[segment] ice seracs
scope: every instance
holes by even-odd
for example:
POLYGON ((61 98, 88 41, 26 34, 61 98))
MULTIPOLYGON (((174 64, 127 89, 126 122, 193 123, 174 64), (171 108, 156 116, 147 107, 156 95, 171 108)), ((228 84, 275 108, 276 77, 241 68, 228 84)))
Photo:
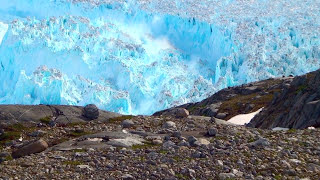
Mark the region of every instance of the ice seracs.
POLYGON ((243 1, 215 0, 198 3, 194 0, 178 1, 156 1, 134 0, 127 1, 91 0, 72 1, 66 0, 53 1, 41 0, 29 0, 23 1, 1 0, 0 7, 0 45, 0 104, 61 104, 84 105, 92 102, 102 109, 128 114, 151 114, 156 111, 190 102, 200 101, 220 89, 253 81, 285 75, 299 75, 320 68, 319 13, 320 4, 303 0, 291 1, 243 1))

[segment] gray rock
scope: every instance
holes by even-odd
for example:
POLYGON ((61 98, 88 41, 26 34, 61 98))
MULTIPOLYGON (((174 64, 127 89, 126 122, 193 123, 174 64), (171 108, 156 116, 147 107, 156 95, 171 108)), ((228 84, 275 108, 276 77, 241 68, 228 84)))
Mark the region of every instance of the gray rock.
POLYGON ((202 145, 206 146, 210 144, 211 143, 207 140, 203 138, 200 138, 192 144, 191 145, 196 147, 199 146, 204 146, 202 145))
POLYGON ((132 175, 128 174, 124 174, 124 175, 120 177, 124 180, 134 180, 135 179, 132 175))
POLYGON ((83 110, 83 115, 90 120, 93 120, 98 118, 99 116, 99 110, 96 105, 92 104, 88 104, 90 105, 86 105, 83 110))
POLYGON ((171 121, 169 121, 165 122, 162 126, 163 128, 168 129, 176 129, 176 124, 175 123, 171 121))
POLYGON ((249 147, 250 146, 254 148, 263 148, 270 145, 269 141, 268 140, 264 138, 262 138, 258 139, 258 140, 251 143, 249 143, 249 147))
POLYGON ((296 172, 294 169, 287 169, 289 170, 285 170, 284 173, 290 176, 296 176, 297 173, 296 172))
POLYGON ((220 173, 219 175, 219 179, 221 180, 234 179, 236 176, 232 173, 220 173))
POLYGON ((187 147, 191 145, 187 142, 188 141, 183 140, 179 142, 178 145, 179 146, 187 146, 187 147))
POLYGON ((227 115, 226 113, 218 113, 216 116, 216 118, 220 119, 224 119, 227 115))
POLYGON ((221 160, 217 160, 217 164, 221 167, 223 167, 224 164, 223 163, 221 160))
POLYGON ((212 136, 210 137, 216 136, 217 132, 217 129, 215 128, 210 128, 209 130, 208 128, 207 135, 212 136))
POLYGON ((134 126, 134 122, 131 120, 127 119, 127 120, 122 121, 121 126, 122 124, 123 128, 129 128, 134 126))
POLYGON ((40 130, 36 130, 38 131, 35 131, 29 134, 29 136, 34 137, 41 137, 45 135, 46 133, 47 132, 40 130))
POLYGON ((41 139, 36 141, 35 141, 28 144, 14 151, 13 150, 12 156, 13 158, 17 158, 32 154, 41 152, 48 148, 48 143, 41 139))
POLYGON ((164 142, 160 139, 156 139, 152 140, 152 143, 155 145, 159 145, 163 143, 164 142))
POLYGON ((193 158, 200 158, 201 156, 201 152, 199 151, 197 151, 191 154, 192 159, 193 158))
POLYGON ((194 144, 198 139, 193 136, 189 136, 187 140, 190 145, 193 146, 194 144))
POLYGON ((183 108, 176 108, 175 111, 175 116, 178 118, 184 118, 189 116, 189 111, 183 108))
POLYGON ((162 149, 167 150, 169 150, 171 148, 175 148, 178 146, 176 145, 175 144, 175 143, 171 141, 167 141, 163 143, 162 148, 162 149))
POLYGON ((81 170, 87 170, 92 171, 93 169, 88 165, 77 165, 77 168, 81 170))
POLYGON ((320 166, 313 163, 309 163, 307 168, 308 170, 316 173, 320 172, 320 166))
POLYGON ((181 138, 181 133, 182 132, 176 131, 172 133, 173 138, 174 137, 181 138))

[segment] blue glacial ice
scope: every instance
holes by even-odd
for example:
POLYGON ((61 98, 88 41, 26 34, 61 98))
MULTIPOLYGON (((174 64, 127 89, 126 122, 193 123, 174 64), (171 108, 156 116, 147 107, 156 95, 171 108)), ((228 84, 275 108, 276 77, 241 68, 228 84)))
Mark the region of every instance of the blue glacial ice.
POLYGON ((0 0, 0 104, 61 104, 82 105, 94 103, 103 109, 128 114, 150 114, 158 110, 182 104, 201 100, 223 88, 268 78, 286 75, 299 75, 320 68, 320 2, 315 0, 208 0, 204 1, 192 0, 122 0, 115 1, 106 0, 0 0))

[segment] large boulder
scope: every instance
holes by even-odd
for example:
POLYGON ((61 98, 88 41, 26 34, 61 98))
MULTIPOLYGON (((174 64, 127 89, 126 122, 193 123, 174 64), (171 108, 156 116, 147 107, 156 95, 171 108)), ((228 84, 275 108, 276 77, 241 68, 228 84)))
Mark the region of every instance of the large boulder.
POLYGON ((99 110, 97 106, 93 104, 88 104, 90 105, 87 105, 84 107, 83 114, 85 117, 91 120, 97 119, 99 116, 99 110))
POLYGON ((41 152, 47 149, 48 147, 48 146, 47 142, 41 139, 36 141, 35 141, 23 146, 18 149, 14 151, 13 150, 12 157, 14 158, 18 158, 32 154, 41 152))

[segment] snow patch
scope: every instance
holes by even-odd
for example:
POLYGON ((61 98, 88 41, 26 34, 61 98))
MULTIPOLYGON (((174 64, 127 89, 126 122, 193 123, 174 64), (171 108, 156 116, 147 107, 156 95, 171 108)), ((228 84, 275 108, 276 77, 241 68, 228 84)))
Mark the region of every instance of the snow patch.
POLYGON ((229 120, 228 121, 228 122, 239 125, 244 125, 250 122, 253 117, 260 112, 263 108, 260 109, 255 112, 254 112, 247 114, 241 114, 234 117, 229 120))

